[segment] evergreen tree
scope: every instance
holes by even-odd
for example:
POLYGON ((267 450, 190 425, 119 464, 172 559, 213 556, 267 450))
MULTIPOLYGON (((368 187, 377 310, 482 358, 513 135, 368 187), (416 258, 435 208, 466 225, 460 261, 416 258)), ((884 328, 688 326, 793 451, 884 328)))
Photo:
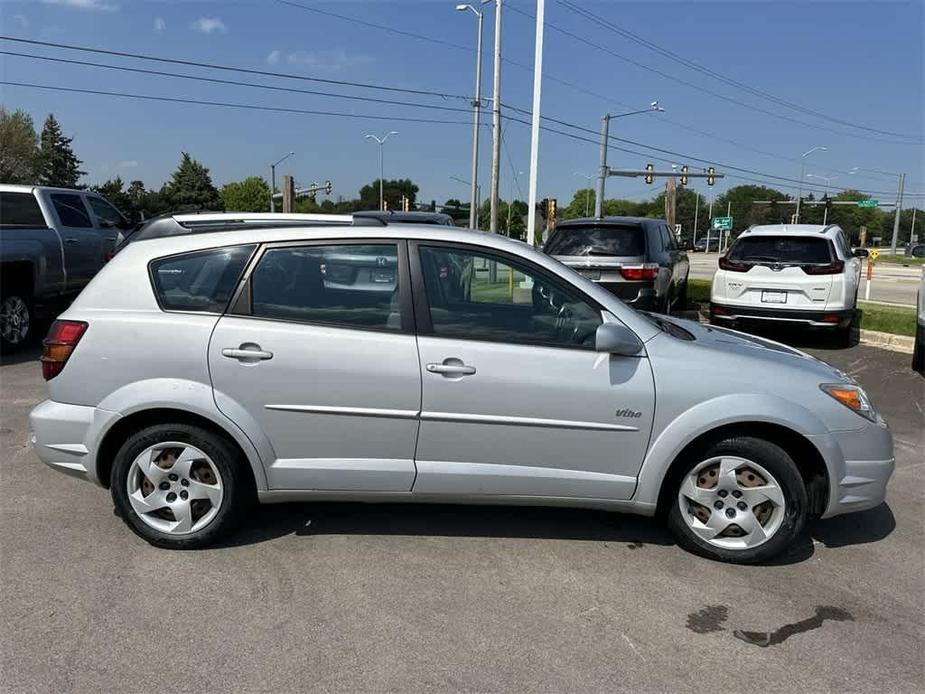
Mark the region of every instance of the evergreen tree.
POLYGON ((213 184, 208 169, 184 151, 178 168, 172 175, 170 181, 161 189, 161 195, 168 204, 170 209, 176 211, 187 209, 224 211, 224 204, 220 193, 213 184))
POLYGON ((65 137, 61 130, 60 126, 53 114, 49 114, 44 124, 40 139, 40 183, 43 185, 72 188, 77 188, 79 178, 86 173, 79 168, 83 162, 75 154, 71 145, 73 138, 65 137))

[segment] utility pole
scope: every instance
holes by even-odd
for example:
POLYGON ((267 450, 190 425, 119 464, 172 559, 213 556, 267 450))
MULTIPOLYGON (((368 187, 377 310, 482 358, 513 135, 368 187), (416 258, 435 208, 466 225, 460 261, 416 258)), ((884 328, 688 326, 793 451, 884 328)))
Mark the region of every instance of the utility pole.
POLYGON ((467 4, 456 5, 456 10, 464 12, 468 10, 473 12, 478 18, 477 31, 476 71, 475 86, 475 96, 473 101, 474 113, 472 158, 469 229, 477 229, 478 201, 478 168, 480 125, 481 97, 482 51, 483 27, 483 14, 472 6, 467 4))
POLYGON ((595 203, 595 218, 603 218, 603 200, 605 192, 605 182, 608 175, 608 167, 607 160, 609 133, 610 114, 605 114, 602 119, 601 139, 600 150, 600 166, 595 203))
POLYGON ((695 211, 693 229, 693 233, 692 244, 696 242, 696 238, 698 222, 699 206, 699 202, 700 194, 694 191, 696 196, 695 203, 695 211))
POLYGON ((528 207, 527 244, 533 247, 535 240, 536 200, 538 169, 538 158, 542 73, 543 51, 543 39, 545 16, 545 0, 536 1, 534 76, 532 112, 531 133, 530 173, 528 192, 528 207))
MULTIPOLYGON (((721 244, 722 246, 721 251, 725 249, 728 245, 728 237, 731 229, 720 233, 725 242, 721 244)), ((731 217, 731 200, 727 202, 727 217, 731 217)))
POLYGON ((895 256, 897 248, 898 237, 902 207, 904 188, 905 173, 900 173, 899 178, 894 223, 891 244, 891 254, 895 256))
POLYGON ((271 213, 275 212, 275 202, 274 197, 276 190, 275 167, 295 153, 291 151, 273 164, 270 165, 271 171, 271 181, 270 204, 270 209, 271 213))
POLYGON ((493 114, 492 131, 493 139, 491 175, 490 212, 490 230, 493 234, 498 232, 499 184, 501 151, 501 88, 500 84, 501 76, 501 50, 502 8, 503 0, 495 0, 494 66, 492 116, 493 114))

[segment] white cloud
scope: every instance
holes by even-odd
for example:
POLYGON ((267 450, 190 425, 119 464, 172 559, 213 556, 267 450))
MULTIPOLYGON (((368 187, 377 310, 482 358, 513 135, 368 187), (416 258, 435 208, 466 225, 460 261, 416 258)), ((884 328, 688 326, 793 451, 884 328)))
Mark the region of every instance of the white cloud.
POLYGON ((166 22, 162 17, 158 17, 154 19, 153 30, 156 33, 162 33, 166 28, 166 22))
POLYGON ((29 26, 29 20, 25 15, 21 14, 17 14, 13 17, 19 24, 23 29, 27 29, 29 26))
POLYGON ((355 65, 373 63, 374 59, 370 56, 362 54, 348 54, 344 49, 339 50, 318 52, 296 51, 288 53, 285 57, 287 64, 311 69, 317 71, 337 72, 345 68, 355 65))
POLYGON ((120 9, 117 4, 103 0, 41 0, 46 4, 60 5, 82 10, 101 11, 114 11, 120 9))
POLYGON ((125 160, 118 162, 118 167, 123 168, 135 168, 139 166, 139 162, 135 160, 125 160))
POLYGON ((281 56, 281 51, 277 50, 273 50, 267 55, 266 62, 271 65, 276 65, 280 62, 281 56))
POLYGON ((227 28, 223 21, 219 18, 211 18, 203 17, 194 21, 191 25, 191 29, 203 33, 210 34, 216 32, 223 33, 227 33, 227 28))

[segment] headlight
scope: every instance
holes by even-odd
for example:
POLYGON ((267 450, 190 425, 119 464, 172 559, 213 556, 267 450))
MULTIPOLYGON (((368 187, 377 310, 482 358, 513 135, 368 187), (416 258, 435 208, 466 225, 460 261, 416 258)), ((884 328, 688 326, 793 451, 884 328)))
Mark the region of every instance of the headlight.
POLYGON ((860 386, 842 383, 836 384, 824 384, 820 385, 821 390, 853 411, 871 421, 876 421, 877 415, 866 394, 860 386))

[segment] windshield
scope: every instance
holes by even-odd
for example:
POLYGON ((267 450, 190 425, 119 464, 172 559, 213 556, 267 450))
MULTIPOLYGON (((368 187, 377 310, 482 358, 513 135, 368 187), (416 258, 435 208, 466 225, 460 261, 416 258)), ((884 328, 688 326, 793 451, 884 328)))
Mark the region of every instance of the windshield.
POLYGON ((605 255, 610 256, 640 256, 645 254, 645 242, 644 231, 641 225, 633 224, 615 225, 597 226, 565 226, 557 229, 547 243, 544 251, 550 255, 569 256, 605 255))
POLYGON ((750 236, 736 241, 728 253, 729 261, 765 263, 766 262, 793 264, 819 263, 823 264, 833 262, 829 241, 821 237, 793 236, 750 236))

